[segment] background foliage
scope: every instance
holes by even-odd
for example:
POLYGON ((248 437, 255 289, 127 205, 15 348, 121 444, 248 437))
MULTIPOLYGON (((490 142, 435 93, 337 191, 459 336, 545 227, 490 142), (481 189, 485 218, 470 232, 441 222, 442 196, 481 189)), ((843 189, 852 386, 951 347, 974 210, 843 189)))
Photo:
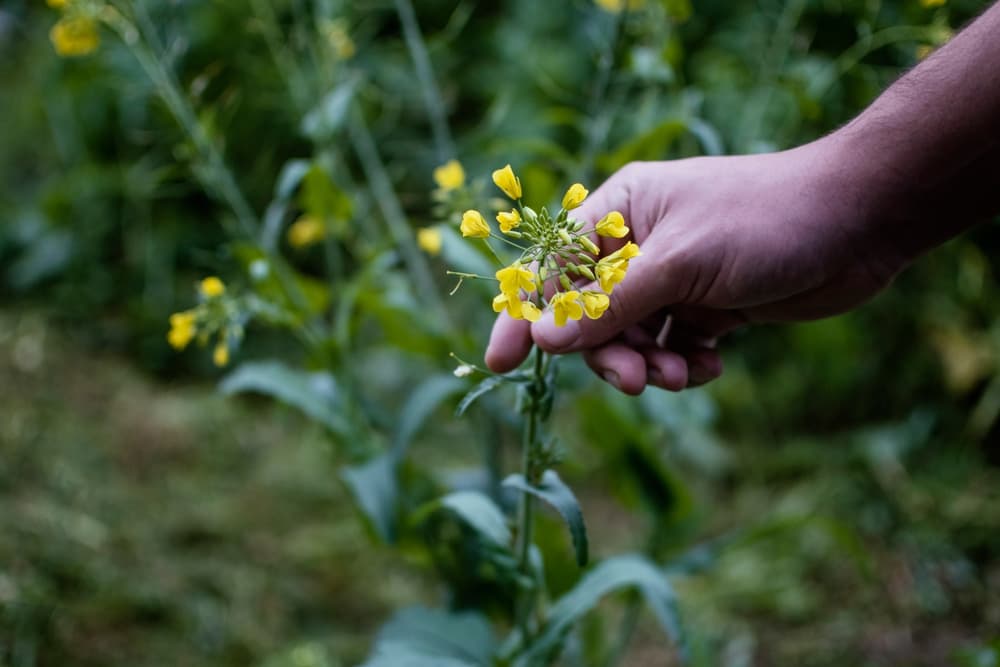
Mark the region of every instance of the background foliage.
MULTIPOLYGON (((262 244, 244 234, 200 147, 182 127, 128 47, 106 30, 98 53, 80 59, 57 58, 46 35, 58 16, 41 3, 13 0, 0 9, 0 279, 6 306, 0 322, 0 665, 353 665, 364 659, 378 627, 398 605, 441 602, 432 563, 460 596, 502 597, 502 589, 462 588, 468 561, 429 551, 393 508, 356 515, 366 496, 342 466, 358 472, 379 452, 403 451, 399 507, 413 506, 473 477, 485 455, 513 463, 515 438, 495 401, 459 423, 449 417, 462 384, 451 383, 449 351, 477 359, 492 316, 474 285, 451 297, 442 259, 428 258, 434 291, 412 283, 395 213, 372 183, 371 147, 382 161, 407 234, 433 222, 431 170, 457 156, 472 178, 511 161, 534 196, 551 201, 575 178, 592 185, 627 161, 780 149, 810 140, 848 120, 898 74, 982 8, 981 2, 855 1, 651 2, 623 19, 586 1, 480 3, 430 0, 415 3, 453 140, 432 125, 393 2, 280 1, 145 2, 164 66, 173 74, 209 144, 218 148, 255 217, 266 221, 290 161, 299 160, 321 176, 292 187, 276 220, 277 251, 304 300, 309 326, 333 333, 319 345, 298 345, 280 326, 252 323, 237 360, 274 360, 331 376, 340 390, 327 397, 346 422, 317 423, 257 397, 226 401, 211 391, 217 374, 197 347, 178 356, 163 341, 168 313, 190 306, 196 279, 215 273, 235 287, 266 291, 248 269, 262 244), (328 242, 303 249, 289 246, 284 230, 301 213, 320 213, 328 226, 328 242), (338 60, 304 26, 339 20, 356 51, 338 60), (416 406, 407 400, 420 383, 438 401, 416 406), (398 549, 374 539, 396 531, 398 549)), ((872 305, 818 324, 763 328, 731 338, 725 377, 706 390, 625 399, 599 386, 578 363, 564 364, 555 418, 569 455, 562 474, 574 483, 589 521, 595 559, 633 548, 675 568, 674 580, 695 663, 710 665, 991 665, 1000 662, 1000 456, 996 258, 1000 239, 988 225, 925 257, 872 305)), ((576 653, 611 656, 626 607, 619 598, 582 623, 576 653)), ((552 593, 566 592, 581 574, 555 518, 542 533, 552 593)), ((646 614, 622 664, 668 664, 674 654, 646 614)), ((225 390, 260 389, 247 365, 225 390)))

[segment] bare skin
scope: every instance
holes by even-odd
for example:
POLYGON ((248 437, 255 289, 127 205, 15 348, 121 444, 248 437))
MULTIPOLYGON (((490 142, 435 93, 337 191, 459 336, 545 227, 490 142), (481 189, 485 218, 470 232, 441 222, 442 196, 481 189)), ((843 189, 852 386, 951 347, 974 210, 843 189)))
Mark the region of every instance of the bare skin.
POLYGON ((629 239, 599 239, 603 255, 634 239, 644 254, 633 260, 624 281, 613 290, 609 311, 599 320, 582 320, 558 329, 548 313, 535 325, 499 316, 485 356, 490 369, 503 373, 520 365, 534 344, 554 354, 581 352, 591 369, 624 393, 638 394, 649 384, 676 391, 710 381, 723 372, 715 341, 723 334, 749 323, 810 320, 842 313, 872 298, 917 256, 1000 211, 1000 6, 998 2, 945 46, 897 82, 850 124, 817 142, 774 154, 629 164, 613 175, 573 213, 591 224, 609 210, 621 210, 632 229, 629 239), (669 336, 662 335, 669 314, 669 336))

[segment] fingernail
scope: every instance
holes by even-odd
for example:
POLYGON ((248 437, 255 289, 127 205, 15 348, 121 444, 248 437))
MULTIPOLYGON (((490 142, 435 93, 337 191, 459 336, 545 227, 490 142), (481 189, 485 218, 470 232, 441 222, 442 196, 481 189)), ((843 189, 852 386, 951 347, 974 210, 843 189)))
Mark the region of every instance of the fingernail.
POLYGON ((617 389, 621 390, 620 378, 618 374, 611 370, 604 370, 602 374, 603 379, 617 389))
POLYGON ((540 322, 535 325, 533 332, 537 340, 542 343, 543 348, 559 351, 569 347, 576 342, 580 335, 580 328, 578 322, 573 320, 567 321, 565 325, 561 327, 556 326, 551 314, 546 314, 540 322))

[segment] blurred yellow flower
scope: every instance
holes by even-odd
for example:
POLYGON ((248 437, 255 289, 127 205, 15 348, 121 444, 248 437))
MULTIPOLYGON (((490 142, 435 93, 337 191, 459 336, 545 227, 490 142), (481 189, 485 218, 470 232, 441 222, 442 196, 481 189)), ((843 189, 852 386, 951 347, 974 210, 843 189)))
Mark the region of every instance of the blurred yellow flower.
POLYGON ((52 8, 58 9, 62 9, 68 6, 69 0, 46 0, 48 6, 52 8))
POLYGON ((225 291, 225 285, 217 276, 210 276, 202 280, 199 286, 200 293, 208 298, 214 298, 222 295, 225 291))
POLYGON ((630 10, 639 9, 644 5, 644 0, 595 0, 595 3, 600 7, 608 12, 615 13, 621 12, 627 5, 630 10))
POLYGON ((522 190, 520 181, 514 173, 510 164, 493 172, 492 177, 493 182, 509 197, 515 200, 519 200, 522 195, 522 190))
POLYGON ((487 238, 490 234, 490 229, 481 213, 475 210, 467 210, 463 215, 460 228, 463 237, 470 238, 487 238))
POLYGON ((97 49, 100 43, 100 37, 97 24, 92 18, 85 16, 68 16, 59 20, 50 31, 50 39, 57 54, 64 57, 84 56, 91 53, 97 49))
POLYGON ((215 347, 213 353, 213 362, 218 367, 226 366, 229 362, 230 356, 228 346, 224 340, 220 340, 215 347))
POLYGON ((303 248, 314 244, 322 240, 326 234, 326 230, 325 226, 321 220, 315 216, 308 215, 304 215, 289 226, 287 233, 287 238, 290 245, 296 248, 303 248))
POLYGON ((171 315, 169 319, 170 329, 167 335, 167 340, 170 346, 177 350, 182 350, 189 344, 196 334, 195 315, 194 311, 183 311, 171 315))
POLYGON ((535 274, 531 271, 522 267, 518 261, 511 265, 499 270, 494 274, 499 283, 501 293, 516 296, 519 292, 522 289, 530 293, 535 289, 535 274))
POLYGON ((521 221, 521 216, 517 209, 513 209, 509 212, 502 211, 497 214, 496 218, 503 233, 508 233, 518 226, 521 221))
POLYGON ((465 173, 463 168, 459 161, 453 159, 446 163, 434 169, 433 174, 434 180, 440 189, 446 192, 457 189, 463 186, 465 181, 465 173))
POLYGON ((595 226, 597 234, 601 236, 615 238, 622 238, 628 234, 629 230, 625 223, 623 215, 617 211, 612 211, 603 217, 595 226))
POLYGON ((582 301, 583 309, 588 318, 593 319, 599 319, 608 308, 610 304, 610 300, 607 294, 589 290, 582 293, 582 301))
POLYGON ((549 303, 552 308, 555 324, 560 327, 565 326, 567 319, 578 320, 582 318, 583 314, 583 307, 579 302, 580 294, 576 289, 564 292, 558 293, 551 298, 549 303))
POLYGON ((589 192, 581 183, 575 183, 569 187, 562 200, 562 208, 566 210, 571 210, 577 208, 585 200, 589 192))
POLYGON ((417 243, 420 248, 432 256, 438 255, 441 251, 443 240, 441 232, 437 228, 429 227, 425 227, 417 230, 417 243))
POLYGON ((946 4, 947 0, 920 0, 920 3, 923 7, 928 8, 940 7, 946 4))
POLYGON ((226 284, 224 283, 215 276, 210 276, 202 280, 198 287, 199 291, 205 296, 211 299, 224 294, 226 290, 226 284))
POLYGON ((326 22, 324 26, 324 33, 333 51, 334 56, 339 60, 347 60, 354 56, 356 52, 356 47, 348 31, 346 21, 339 19, 326 22))

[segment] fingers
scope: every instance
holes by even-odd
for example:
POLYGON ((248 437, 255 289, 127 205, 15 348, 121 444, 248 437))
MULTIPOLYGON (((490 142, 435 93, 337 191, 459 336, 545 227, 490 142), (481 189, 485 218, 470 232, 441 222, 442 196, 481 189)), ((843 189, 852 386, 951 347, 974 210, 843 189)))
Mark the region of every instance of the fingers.
POLYGON ((490 370, 497 373, 505 373, 515 369, 527 358, 532 346, 532 340, 529 321, 523 320, 515 320, 503 311, 497 318, 492 331, 485 355, 485 361, 490 370))
POLYGON ((698 348, 683 353, 651 347, 633 348, 620 339, 616 341, 587 350, 583 354, 584 360, 595 373, 618 390, 630 395, 638 395, 649 385, 676 392, 686 388, 700 386, 720 376, 722 372, 722 360, 716 349, 698 348))

